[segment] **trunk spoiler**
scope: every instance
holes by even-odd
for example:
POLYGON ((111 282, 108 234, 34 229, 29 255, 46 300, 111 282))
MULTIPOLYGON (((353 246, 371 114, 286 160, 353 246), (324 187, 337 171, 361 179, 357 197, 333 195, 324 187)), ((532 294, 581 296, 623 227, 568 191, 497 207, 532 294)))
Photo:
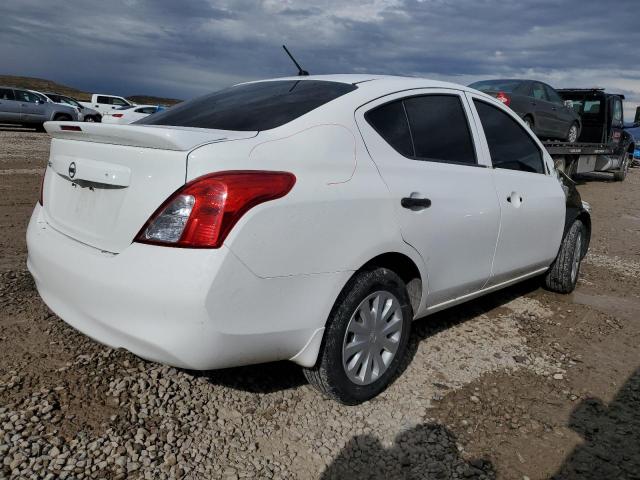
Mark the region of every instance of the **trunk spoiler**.
POLYGON ((204 144, 232 140, 250 138, 255 136, 259 133, 255 131, 236 131, 205 129, 188 127, 175 127, 143 125, 117 125, 97 123, 69 122, 57 122, 51 121, 44 124, 46 131, 54 138, 139 147, 181 151, 188 151, 204 144))

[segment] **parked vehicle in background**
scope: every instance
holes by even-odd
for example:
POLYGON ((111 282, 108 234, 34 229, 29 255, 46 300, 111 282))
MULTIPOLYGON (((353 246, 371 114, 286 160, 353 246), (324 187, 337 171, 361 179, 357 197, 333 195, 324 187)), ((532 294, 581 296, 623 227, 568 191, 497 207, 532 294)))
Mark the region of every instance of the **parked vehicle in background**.
POLYGON ((575 113, 569 104, 564 102, 555 89, 543 82, 531 80, 507 79, 487 80, 471 83, 470 87, 484 92, 496 98, 516 112, 540 139, 559 139, 570 142, 575 142, 579 137, 581 130, 581 123, 580 116, 575 113))
POLYGON ((68 96, 54 93, 44 92, 43 94, 55 103, 69 105, 78 109, 79 115, 79 121, 92 122, 101 122, 102 115, 98 111, 83 105, 76 99, 68 96))
POLYGON ((572 144, 562 144, 546 142, 545 146, 556 162, 558 168, 571 175, 595 171, 613 173, 615 180, 622 181, 626 177, 632 158, 636 143, 632 135, 624 128, 623 105, 624 95, 608 93, 601 89, 577 89, 559 89, 558 92, 565 101, 570 102, 575 113, 581 116, 583 128, 577 142, 572 144))
POLYGON ((91 102, 78 102, 85 106, 94 109, 104 116, 106 114, 121 107, 131 106, 135 106, 136 104, 122 97, 103 94, 91 94, 91 102))
POLYGON ((103 123, 120 124, 129 124, 135 122, 155 113, 160 112, 165 110, 166 107, 150 105, 137 105, 135 106, 131 106, 121 107, 112 113, 106 114, 103 118, 103 123))
POLYGON ((47 123, 46 128, 53 138, 40 201, 35 208, 27 231, 28 265, 40 294, 50 308, 73 327, 106 344, 129 350, 145 358, 191 369, 211 369, 287 359, 302 365, 309 381, 328 396, 348 404, 357 404, 378 395, 394 378, 406 352, 413 320, 534 276, 542 276, 548 289, 568 294, 576 287, 581 262, 588 249, 591 227, 589 210, 570 181, 564 184, 542 144, 515 113, 495 98, 459 85, 423 79, 366 75, 333 75, 296 77, 242 84, 179 105, 130 125, 47 123))
POLYGON ((69 105, 60 105, 49 101, 44 95, 25 89, 0 86, 0 123, 17 124, 35 127, 39 129, 43 129, 43 123, 51 120, 58 121, 77 121, 78 117, 77 110, 69 105))

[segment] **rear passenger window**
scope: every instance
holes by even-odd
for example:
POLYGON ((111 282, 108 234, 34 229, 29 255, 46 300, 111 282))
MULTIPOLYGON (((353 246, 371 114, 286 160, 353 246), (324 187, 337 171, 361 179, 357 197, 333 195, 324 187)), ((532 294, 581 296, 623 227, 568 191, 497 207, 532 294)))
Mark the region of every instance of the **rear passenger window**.
POLYGON ((377 132, 382 138, 401 154, 408 157, 414 157, 414 151, 407 119, 402 100, 398 100, 381 106, 366 113, 365 118, 368 122, 377 132))
POLYGON ((466 116, 459 95, 428 95, 428 96, 412 97, 404 100, 415 150, 415 155, 417 159, 467 164, 476 164, 475 152, 466 116))
POLYGON ((403 155, 412 159, 463 164, 476 164, 475 152, 467 120, 460 99, 457 95, 427 95, 407 98, 386 104, 368 112, 365 117, 375 130, 394 148, 403 155))
POLYGON ((0 100, 13 100, 15 99, 14 95, 13 90, 10 89, 0 88, 0 100))
POLYGON ((481 101, 474 100, 489 147, 492 163, 495 168, 507 169, 538 173, 545 173, 542 155, 537 145, 527 132, 513 119, 507 114, 498 108, 481 101))
POLYGON ((100 96, 98 96, 97 99, 97 103, 102 104, 111 104, 111 100, 110 97, 100 96))

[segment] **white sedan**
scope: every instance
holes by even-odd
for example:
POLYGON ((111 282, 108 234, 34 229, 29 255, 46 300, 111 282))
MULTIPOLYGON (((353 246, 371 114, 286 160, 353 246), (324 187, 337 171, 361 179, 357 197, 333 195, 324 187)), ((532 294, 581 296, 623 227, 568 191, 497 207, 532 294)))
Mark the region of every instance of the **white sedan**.
POLYGON ((287 78, 241 84, 170 109, 133 126, 48 122, 46 128, 53 138, 40 202, 36 205, 27 231, 28 265, 43 301, 66 322, 99 341, 151 360, 191 369, 211 369, 287 359, 302 366, 309 381, 325 394, 348 405, 375 397, 390 383, 407 349, 412 320, 538 275, 551 291, 572 292, 589 242, 591 226, 589 210, 571 184, 564 184, 546 150, 517 115, 494 98, 463 86, 423 79, 366 75, 338 75, 287 78))
POLYGON ((165 108, 161 106, 147 105, 136 105, 132 106, 121 107, 108 113, 105 113, 102 119, 102 123, 115 124, 129 124, 135 122, 155 113, 160 112, 165 110, 165 108))

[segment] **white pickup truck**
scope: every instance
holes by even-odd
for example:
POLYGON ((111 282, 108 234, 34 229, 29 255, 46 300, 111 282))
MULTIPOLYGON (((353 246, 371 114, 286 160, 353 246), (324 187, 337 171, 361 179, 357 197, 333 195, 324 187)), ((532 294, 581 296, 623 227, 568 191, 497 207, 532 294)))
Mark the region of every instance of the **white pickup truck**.
POLYGON ((124 106, 135 106, 136 104, 122 97, 102 94, 92 94, 90 102, 78 102, 87 107, 96 110, 103 115, 110 113, 114 110, 124 106))

